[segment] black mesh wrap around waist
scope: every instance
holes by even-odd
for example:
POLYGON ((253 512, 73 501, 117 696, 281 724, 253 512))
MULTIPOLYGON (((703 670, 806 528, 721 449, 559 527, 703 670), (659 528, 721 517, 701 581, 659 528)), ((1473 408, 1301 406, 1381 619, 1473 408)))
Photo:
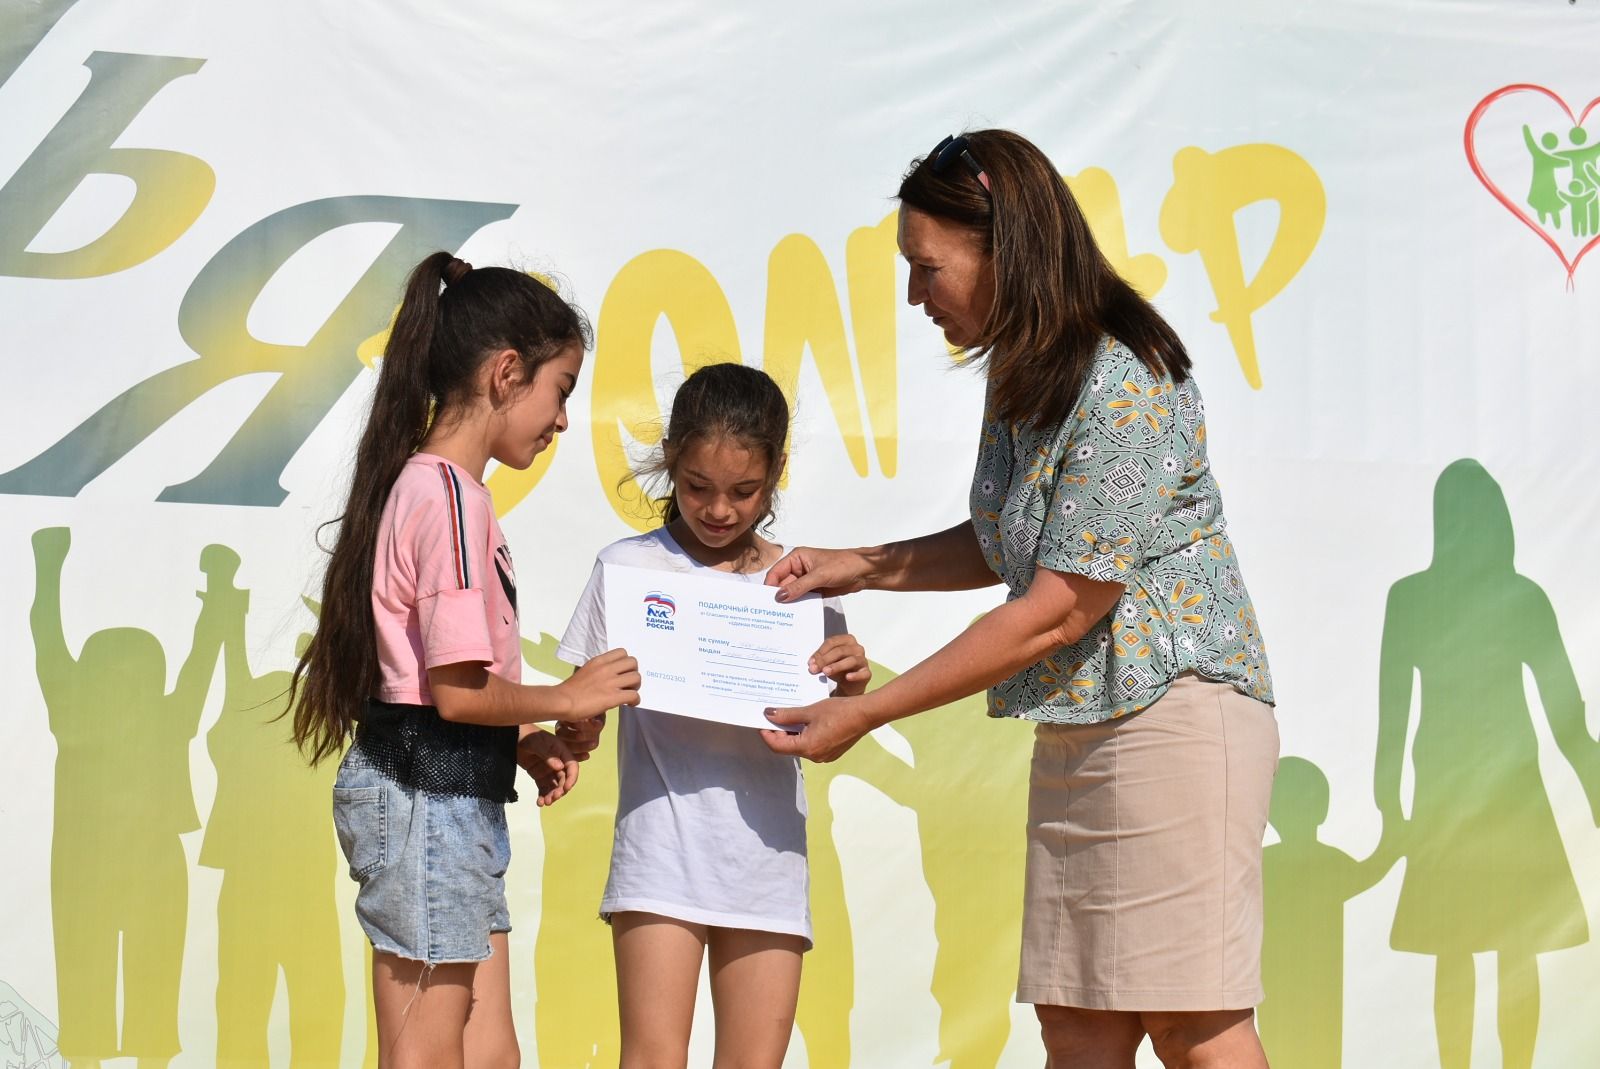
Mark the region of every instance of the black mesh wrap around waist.
POLYGON ((516 747, 519 732, 517 726, 489 726, 443 720, 435 707, 389 703, 369 698, 358 725, 353 748, 364 761, 407 788, 442 794, 478 797, 499 802, 515 802, 516 747))

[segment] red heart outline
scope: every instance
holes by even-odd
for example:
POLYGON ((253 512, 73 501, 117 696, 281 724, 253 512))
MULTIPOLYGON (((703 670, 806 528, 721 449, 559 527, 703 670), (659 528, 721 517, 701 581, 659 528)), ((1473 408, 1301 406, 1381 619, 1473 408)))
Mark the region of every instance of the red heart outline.
POLYGON ((1475 151, 1474 136, 1477 125, 1488 108, 1500 98, 1513 93, 1530 91, 1542 94, 1561 108, 1567 115, 1574 126, 1582 126, 1588 116, 1600 103, 1600 97, 1591 100, 1585 107, 1581 115, 1576 116, 1563 99, 1547 88, 1533 84, 1520 83, 1505 86, 1490 93, 1477 104, 1469 116, 1464 131, 1464 147, 1472 172, 1496 199, 1534 232, 1554 251, 1567 271, 1567 288, 1571 289, 1577 266, 1588 252, 1600 244, 1600 235, 1596 236, 1579 250, 1575 258, 1569 261, 1555 240, 1491 180, 1480 165, 1475 151))

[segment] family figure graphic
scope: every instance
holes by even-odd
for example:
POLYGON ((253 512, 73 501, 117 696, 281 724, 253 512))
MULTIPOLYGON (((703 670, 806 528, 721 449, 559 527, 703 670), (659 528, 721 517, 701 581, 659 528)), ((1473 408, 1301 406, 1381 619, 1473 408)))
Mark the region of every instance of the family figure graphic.
MULTIPOLYGON (((1383 830, 1370 856, 1359 860, 1318 838, 1330 808, 1329 778, 1311 761, 1290 755, 1281 761, 1270 813, 1278 841, 1265 850, 1266 917, 1260 1030, 1275 1069, 1337 1069, 1342 1058, 1345 905, 1405 862, 1390 942, 1395 950, 1435 957, 1434 1021, 1442 1069, 1468 1069, 1472 1047, 1474 953, 1496 955, 1498 1028, 1505 1067, 1531 1066, 1540 1011, 1537 956, 1588 942, 1586 914, 1537 761, 1537 734, 1521 680, 1530 672, 1553 740, 1576 774, 1600 823, 1600 758, 1552 606, 1540 586, 1514 569, 1512 519, 1499 485, 1477 461, 1457 460, 1435 484, 1432 563, 1392 585, 1383 622, 1373 791, 1383 830), (1472 586, 1482 611, 1464 614, 1452 592, 1472 586), (1402 804, 1402 771, 1410 764, 1410 805, 1402 804)), ((287 676, 254 674, 244 640, 249 594, 233 584, 240 557, 226 546, 206 546, 197 562, 205 580, 189 652, 170 692, 161 642, 141 628, 113 627, 92 633, 75 655, 66 641, 61 592, 71 533, 52 527, 33 536, 36 582, 31 621, 41 688, 57 747, 51 882, 62 1059, 81 1069, 120 1055, 157 1069, 177 1054, 189 873, 180 836, 201 830, 187 766, 213 676, 222 669, 222 711, 204 739, 218 779, 197 860, 224 873, 217 917, 216 1065, 267 1066, 267 1029, 282 973, 294 1067, 334 1066, 341 1050, 345 997, 335 896, 338 868, 328 809, 332 764, 306 769, 279 719, 287 676)), ((1014 833, 1025 805, 1031 734, 1014 722, 994 723, 989 760, 971 762, 967 734, 984 709, 981 695, 905 724, 915 768, 870 740, 837 763, 807 767, 816 948, 807 958, 797 1023, 810 1066, 848 1066, 856 965, 829 795, 839 776, 856 777, 915 812, 937 947, 928 990, 940 1008, 939 1059, 955 1069, 993 1069, 1009 1037, 1020 916, 1022 837, 1014 833)), ((618 1041, 608 932, 593 916, 605 874, 618 782, 609 753, 600 755, 573 799, 540 811, 546 855, 535 958, 537 1063, 548 1066, 615 1065, 618 1041)), ((565 675, 550 636, 524 643, 525 660, 542 674, 565 675)), ((894 673, 875 665, 877 684, 894 673)))
POLYGON ((1567 133, 1568 147, 1560 148, 1561 140, 1556 132, 1545 132, 1536 138, 1530 126, 1523 125, 1524 139, 1532 160, 1532 177, 1527 203, 1536 213, 1541 224, 1548 222, 1558 229, 1562 229, 1562 211, 1570 207, 1569 226, 1574 237, 1585 237, 1600 234, 1600 137, 1592 140, 1583 126, 1575 125, 1567 133))

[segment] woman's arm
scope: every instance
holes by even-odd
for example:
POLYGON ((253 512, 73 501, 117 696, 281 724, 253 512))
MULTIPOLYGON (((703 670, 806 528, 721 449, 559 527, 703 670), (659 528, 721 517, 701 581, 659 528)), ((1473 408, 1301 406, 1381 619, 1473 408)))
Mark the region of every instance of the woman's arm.
POLYGON ((618 706, 638 704, 641 679, 635 659, 619 648, 596 656, 564 681, 552 686, 514 684, 488 671, 481 662, 461 662, 428 669, 429 689, 442 719, 495 726, 555 720, 580 722, 618 706))
POLYGON ((1103 582, 1039 567, 1026 594, 981 617, 943 648, 876 691, 858 697, 831 699, 799 710, 776 710, 770 715, 775 724, 803 728, 798 734, 776 731, 762 733, 774 751, 826 762, 838 758, 867 732, 886 723, 938 707, 987 688, 1063 647, 1078 641, 1110 611, 1125 589, 1121 583, 1103 582))
POLYGON ((781 587, 777 600, 786 601, 812 591, 835 597, 865 589, 904 591, 947 591, 975 589, 996 584, 1000 579, 985 561, 970 519, 938 533, 872 547, 841 550, 796 548, 771 568, 765 582, 781 587))

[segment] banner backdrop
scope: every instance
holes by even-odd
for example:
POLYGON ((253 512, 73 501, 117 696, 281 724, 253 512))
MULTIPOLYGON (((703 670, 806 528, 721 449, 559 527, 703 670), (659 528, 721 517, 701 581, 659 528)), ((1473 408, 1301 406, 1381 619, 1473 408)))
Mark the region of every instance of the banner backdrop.
MULTIPOLYGON (((0 760, 0 1048, 9 1067, 138 1057, 143 1066, 372 1064, 364 946, 327 812, 332 768, 306 769, 274 720, 300 637, 315 627, 319 524, 337 517, 351 450, 405 271, 432 249, 558 275, 598 328, 565 436, 529 471, 488 478, 519 565, 529 679, 563 672, 552 651, 598 548, 651 523, 629 475, 687 368, 724 359, 764 366, 790 393, 798 415, 777 532, 789 544, 862 544, 937 530, 963 518, 984 388, 905 298, 891 195, 909 161, 961 127, 1012 127, 1041 144, 1080 198, 1109 257, 1173 322, 1190 347, 1210 410, 1210 448, 1275 672, 1284 745, 1268 843, 1265 1037, 1275 1066, 1593 1065, 1597 1043, 1600 751, 1581 696, 1600 693, 1599 255, 1600 11, 1591 0, 1449 3, 712 4, 701 0, 578 4, 9 0, 0 7, 0 347, 6 404, 0 459, 0 633, 8 686, 0 760)), ((1041 1060, 1031 1009, 1014 1005, 1029 730, 972 700, 878 731, 837 764, 807 768, 817 948, 808 958, 791 1066, 1032 1066, 1041 1060)), ((513 807, 511 978, 527 1065, 615 1065, 616 1013, 608 929, 597 919, 617 778, 609 744, 555 808, 513 807)), ((885 679, 909 667, 998 600, 993 592, 850 597, 849 618, 885 679)), ((702 995, 690 1064, 710 1063, 709 998, 702 995)))

